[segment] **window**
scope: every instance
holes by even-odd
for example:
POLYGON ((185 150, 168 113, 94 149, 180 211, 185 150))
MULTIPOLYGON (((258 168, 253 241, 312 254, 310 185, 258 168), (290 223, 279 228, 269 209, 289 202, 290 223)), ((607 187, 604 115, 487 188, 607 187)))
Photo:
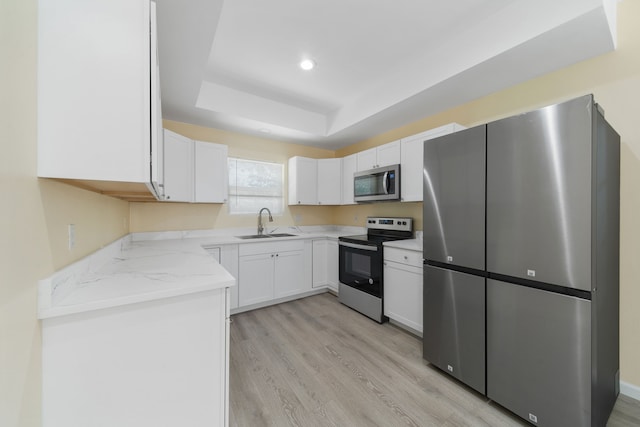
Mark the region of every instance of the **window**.
POLYGON ((228 204, 230 214, 255 214, 262 208, 267 206, 274 215, 283 213, 284 204, 283 177, 284 168, 283 164, 264 162, 234 158, 228 158, 229 178, 229 200, 228 204))

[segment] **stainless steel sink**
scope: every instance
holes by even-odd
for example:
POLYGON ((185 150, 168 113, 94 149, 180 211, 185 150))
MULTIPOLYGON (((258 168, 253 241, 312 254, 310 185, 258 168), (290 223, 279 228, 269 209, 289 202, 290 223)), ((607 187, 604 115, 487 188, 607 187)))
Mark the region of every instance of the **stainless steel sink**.
POLYGON ((295 234, 285 233, 275 233, 271 234, 256 234, 250 235, 234 236, 240 239, 257 239, 277 237, 289 237, 296 236, 295 234))

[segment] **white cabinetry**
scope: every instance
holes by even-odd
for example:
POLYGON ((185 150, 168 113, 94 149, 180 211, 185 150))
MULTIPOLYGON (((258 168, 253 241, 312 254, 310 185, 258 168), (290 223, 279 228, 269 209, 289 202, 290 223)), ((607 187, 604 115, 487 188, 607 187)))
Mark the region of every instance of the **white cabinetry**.
POLYGON ((289 159, 288 164, 288 193, 289 205, 316 205, 318 201, 317 190, 317 159, 296 156, 289 159))
POLYGON ((164 190, 165 200, 177 202, 214 203, 223 203, 227 201, 228 187, 227 158, 228 147, 225 145, 193 140, 166 129, 164 129, 164 190))
POLYGON ((286 241, 244 244, 239 247, 239 307, 252 305, 309 291, 312 287, 310 274, 311 248, 307 251, 303 240, 290 240, 286 241))
POLYGON ((342 202, 342 197, 341 193, 342 187, 342 158, 332 158, 328 159, 317 159, 317 189, 318 205, 340 205, 342 202))
POLYGON ((347 156, 342 159, 342 177, 343 181, 342 190, 342 204, 344 205, 355 204, 354 197, 354 174, 357 170, 357 154, 353 154, 348 156, 347 156))
POLYGON ((199 203, 226 203, 228 196, 228 171, 227 167, 228 149, 227 145, 200 141, 194 141, 194 202, 199 203))
POLYGON ((327 242, 327 256, 328 284, 329 288, 333 290, 337 293, 338 292, 339 276, 339 259, 338 240, 328 239, 327 242))
POLYGON ((340 205, 342 200, 341 194, 342 184, 342 158, 316 159, 297 156, 289 159, 288 166, 288 185, 289 193, 288 195, 289 205, 340 205))
POLYGON ((312 242, 313 257, 312 272, 312 286, 315 288, 327 286, 328 282, 328 249, 327 251, 328 243, 327 239, 317 239, 312 242))
POLYGON ((164 132, 164 200, 175 202, 191 202, 193 199, 193 140, 165 129, 164 132))
POLYGON ((145 184, 156 194, 162 175, 157 173, 161 144, 161 115, 159 101, 159 84, 155 24, 155 4, 145 0, 98 0, 94 1, 68 0, 46 1, 40 0, 38 7, 38 176, 89 181, 106 181, 145 184))
POLYGON ((199 426, 226 426, 228 410, 229 307, 227 301, 227 288, 222 288, 169 298, 46 319, 42 320, 42 410, 44 427, 125 426, 143 425, 148 426, 180 425, 199 426))
POLYGON ((236 286, 230 287, 230 310, 238 307, 239 284, 238 279, 238 244, 230 244, 232 245, 210 246, 203 247, 207 252, 233 276, 236 281, 236 286))
POLYGON ((423 200, 423 155, 424 141, 458 131, 465 128, 457 123, 452 123, 405 138, 401 139, 401 200, 406 202, 423 200))
POLYGON ((416 331, 422 333, 423 329, 423 271, 422 252, 395 248, 385 247, 384 252, 384 314, 395 321, 416 331))
POLYGON ((328 287, 338 293, 338 241, 331 239, 318 239, 313 241, 313 288, 328 287))
POLYGON ((400 163, 401 159, 401 147, 400 140, 392 142, 357 153, 357 170, 361 171, 400 163))

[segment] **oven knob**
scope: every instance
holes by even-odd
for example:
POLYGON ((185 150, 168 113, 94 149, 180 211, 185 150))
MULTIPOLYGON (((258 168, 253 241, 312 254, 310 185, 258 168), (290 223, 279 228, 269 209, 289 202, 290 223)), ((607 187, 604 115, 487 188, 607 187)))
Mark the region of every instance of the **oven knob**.
POLYGON ((369 284, 372 285, 373 285, 374 281, 372 278, 369 278, 369 284))

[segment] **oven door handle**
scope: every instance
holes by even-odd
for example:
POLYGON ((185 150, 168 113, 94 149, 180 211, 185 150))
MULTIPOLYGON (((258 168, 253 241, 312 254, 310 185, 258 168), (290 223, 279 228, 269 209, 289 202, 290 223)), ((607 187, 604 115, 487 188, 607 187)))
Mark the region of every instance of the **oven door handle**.
POLYGON ((340 241, 338 245, 357 249, 358 249, 370 251, 374 251, 374 252, 378 250, 378 246, 363 245, 340 241))

